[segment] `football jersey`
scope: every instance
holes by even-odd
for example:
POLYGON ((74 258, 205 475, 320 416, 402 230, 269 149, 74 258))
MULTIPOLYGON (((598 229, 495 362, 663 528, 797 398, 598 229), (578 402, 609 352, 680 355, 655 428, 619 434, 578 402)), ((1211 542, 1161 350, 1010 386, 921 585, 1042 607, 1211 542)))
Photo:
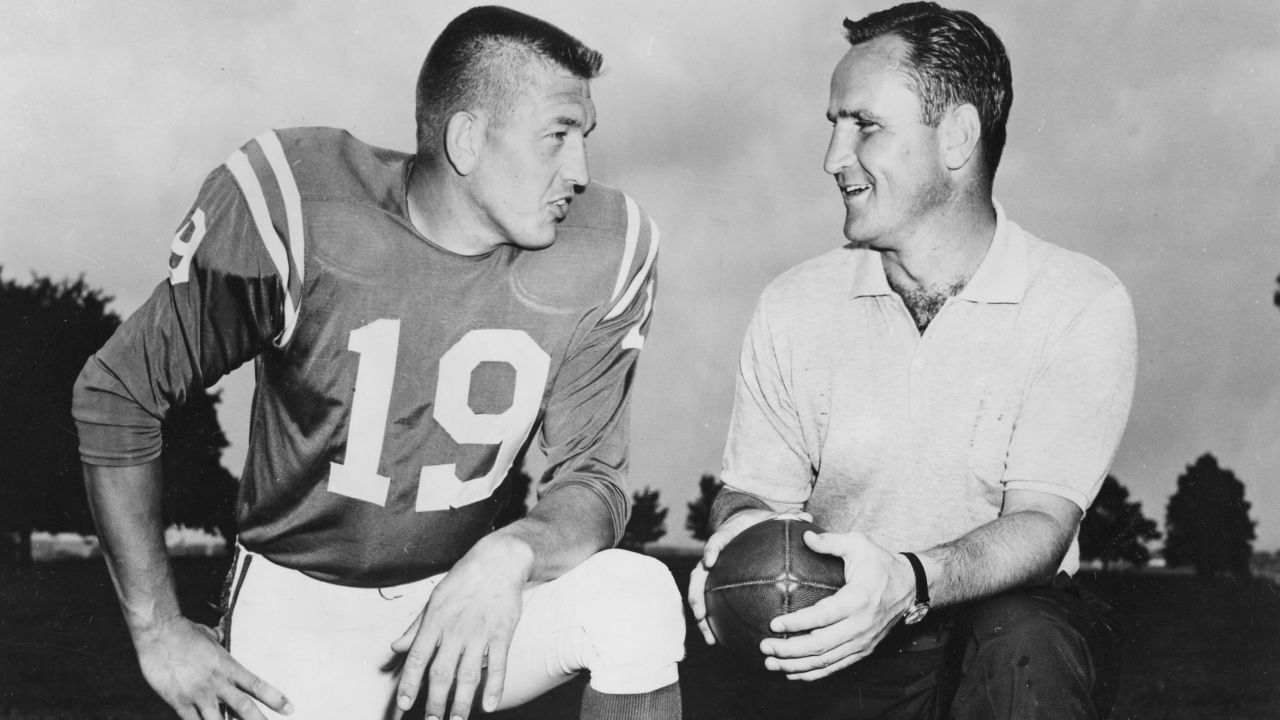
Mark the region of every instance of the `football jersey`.
POLYGON ((240 543, 282 565, 337 584, 380 587, 445 571, 490 529, 507 491, 502 482, 519 449, 537 427, 552 479, 543 494, 574 484, 597 493, 620 538, 630 509, 626 484, 629 389, 635 361, 645 337, 654 297, 658 230, 626 194, 594 183, 574 199, 551 247, 533 252, 505 244, 479 256, 455 255, 421 235, 408 219, 406 187, 413 156, 365 145, 344 131, 312 128, 268 132, 245 145, 209 175, 170 245, 169 277, 85 366, 74 405, 84 463, 133 466, 160 456, 160 420, 194 388, 205 387, 252 358, 256 375, 248 451, 236 509, 240 543))

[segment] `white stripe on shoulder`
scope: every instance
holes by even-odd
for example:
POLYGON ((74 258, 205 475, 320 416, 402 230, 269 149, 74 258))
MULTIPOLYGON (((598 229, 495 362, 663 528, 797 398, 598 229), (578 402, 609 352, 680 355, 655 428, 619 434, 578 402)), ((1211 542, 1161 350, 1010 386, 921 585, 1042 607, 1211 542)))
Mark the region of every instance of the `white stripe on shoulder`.
POLYGON ((634 256, 638 241, 640 228, 639 217, 639 207, 629 195, 624 194, 627 213, 627 227, 624 250, 611 299, 616 300, 623 290, 634 256))
POLYGON ((646 297, 644 309, 640 319, 631 327, 621 344, 622 349, 642 349, 646 338, 640 333, 640 329, 648 318, 652 310, 654 295, 654 282, 651 278, 645 287, 646 297))
POLYGON ((606 316, 605 320, 611 319, 622 313, 632 302, 636 295, 644 284, 650 273, 658 251, 660 235, 656 222, 649 218, 650 240, 647 257, 639 272, 635 275, 626 291, 618 300, 606 316))
POLYGON ((285 325, 280 335, 275 341, 278 346, 285 344, 291 335, 297 320, 297 308, 288 292, 289 282, 289 266, 282 239, 276 234, 272 225, 266 199, 257 177, 245 153, 241 150, 236 150, 227 161, 226 165, 238 184, 249 208, 252 219, 262 242, 276 268, 282 284, 284 301, 285 325))
POLYGON ((305 257, 305 243, 300 192, 278 136, 274 131, 269 131, 256 138, 275 175, 285 205, 290 251, 299 287, 304 279, 305 257))

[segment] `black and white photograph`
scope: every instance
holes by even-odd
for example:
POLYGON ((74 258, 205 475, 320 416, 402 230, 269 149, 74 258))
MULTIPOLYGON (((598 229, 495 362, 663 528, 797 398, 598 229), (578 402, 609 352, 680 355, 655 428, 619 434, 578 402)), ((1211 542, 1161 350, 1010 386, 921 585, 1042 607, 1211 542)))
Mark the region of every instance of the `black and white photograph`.
POLYGON ((0 132, 7 141, 0 202, 0 720, 158 719, 527 720, 974 719, 1263 720, 1280 716, 1280 4, 1260 0, 1103 2, 675 1, 458 0, 174 3, 15 0, 0 12, 0 132))

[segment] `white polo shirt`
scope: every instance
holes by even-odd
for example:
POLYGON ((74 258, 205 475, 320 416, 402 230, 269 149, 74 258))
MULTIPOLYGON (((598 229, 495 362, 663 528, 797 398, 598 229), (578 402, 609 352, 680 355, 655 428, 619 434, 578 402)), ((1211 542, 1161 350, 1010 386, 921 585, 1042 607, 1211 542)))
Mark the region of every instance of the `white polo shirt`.
MULTIPOLYGON (((1127 422, 1135 376, 1136 332, 1131 302, 1119 280, 1098 262, 1035 238, 1007 219, 997 205, 997 227, 988 253, 962 292, 944 305, 921 336, 901 299, 888 287, 879 252, 846 246, 799 265, 776 279, 763 293, 744 342, 722 478, 728 487, 763 498, 775 506, 804 507, 829 531, 860 530, 891 551, 922 550, 956 538, 998 516, 1004 489, 1028 489, 1060 495, 1086 510, 1104 478, 1127 422)), ((1070 573, 1078 569, 1078 548, 1074 542, 1061 567, 1070 573)))

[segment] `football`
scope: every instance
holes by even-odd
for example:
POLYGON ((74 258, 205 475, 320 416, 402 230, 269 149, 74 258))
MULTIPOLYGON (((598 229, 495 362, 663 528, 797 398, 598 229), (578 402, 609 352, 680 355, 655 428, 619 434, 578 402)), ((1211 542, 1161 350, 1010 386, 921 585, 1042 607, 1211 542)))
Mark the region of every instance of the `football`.
POLYGON ((708 573, 705 589, 706 615, 716 640, 745 658, 761 658, 759 644, 765 637, 788 637, 769 630, 769 623, 774 618, 811 605, 839 590, 844 585, 844 567, 842 559, 812 551, 802 540, 805 531, 824 532, 822 528, 800 519, 776 518, 750 526, 727 544, 708 573))

